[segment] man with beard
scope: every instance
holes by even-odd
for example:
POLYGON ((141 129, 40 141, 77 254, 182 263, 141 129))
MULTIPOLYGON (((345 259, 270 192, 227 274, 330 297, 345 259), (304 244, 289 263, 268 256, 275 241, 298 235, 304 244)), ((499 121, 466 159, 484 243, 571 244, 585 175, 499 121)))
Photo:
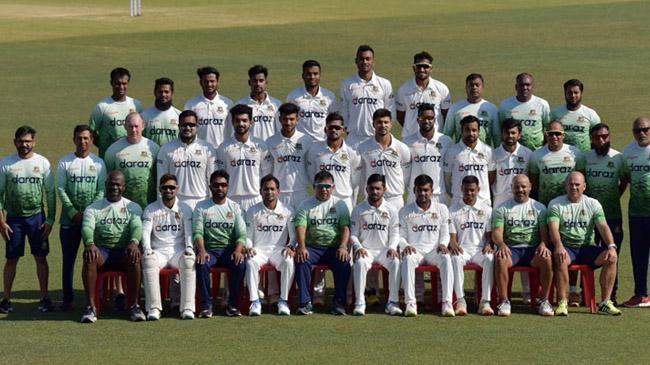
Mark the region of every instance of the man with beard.
POLYGON ((276 133, 280 128, 278 117, 278 109, 282 102, 268 94, 268 69, 261 65, 255 65, 248 70, 250 93, 249 95, 239 100, 236 104, 241 104, 249 106, 252 110, 250 132, 251 136, 259 139, 265 141, 276 133))
POLYGON ((551 116, 551 120, 558 120, 562 125, 565 132, 565 143, 578 147, 580 150, 585 152, 590 150, 589 132, 590 128, 601 122, 600 118, 594 110, 582 104, 582 96, 584 86, 582 82, 576 79, 571 79, 564 83, 564 94, 566 103, 552 111, 551 116))
POLYGON ((179 130, 178 125, 180 111, 172 105, 173 101, 174 83, 171 79, 164 77, 155 80, 154 92, 155 100, 154 106, 145 110, 141 113, 142 117, 145 122, 145 127, 143 135, 161 146, 177 138, 179 130))

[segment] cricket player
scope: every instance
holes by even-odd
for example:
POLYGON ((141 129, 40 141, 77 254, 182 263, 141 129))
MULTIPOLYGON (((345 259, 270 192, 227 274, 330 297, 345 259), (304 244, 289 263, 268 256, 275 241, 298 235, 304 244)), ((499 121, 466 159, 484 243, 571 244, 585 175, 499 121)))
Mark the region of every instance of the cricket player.
POLYGON ((565 143, 578 147, 581 151, 586 152, 591 150, 589 129, 602 121, 596 111, 582 104, 582 100, 584 85, 580 80, 572 79, 564 83, 564 88, 565 104, 558 107, 551 112, 551 120, 558 120, 562 125, 565 132, 565 143))
POLYGON ((266 142, 267 139, 276 134, 280 127, 278 116, 278 109, 282 102, 268 94, 268 69, 261 65, 255 65, 248 70, 250 94, 235 103, 249 106, 252 110, 252 114, 250 132, 252 136, 266 142))
POLYGON ((153 106, 143 111, 141 114, 145 124, 143 135, 157 144, 161 146, 177 138, 179 131, 179 115, 181 111, 173 106, 174 81, 166 77, 155 79, 154 91, 155 101, 153 106))

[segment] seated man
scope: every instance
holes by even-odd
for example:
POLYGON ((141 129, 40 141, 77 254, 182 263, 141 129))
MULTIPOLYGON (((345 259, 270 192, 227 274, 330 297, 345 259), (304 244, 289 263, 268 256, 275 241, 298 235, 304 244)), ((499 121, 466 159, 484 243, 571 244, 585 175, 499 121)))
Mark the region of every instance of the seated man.
POLYGON ((495 272, 498 295, 501 301, 498 307, 498 316, 509 316, 511 312, 511 306, 508 296, 509 268, 516 266, 531 266, 539 270, 541 286, 541 297, 539 302, 538 313, 543 316, 553 316, 553 310, 548 300, 549 290, 552 278, 552 270, 551 253, 548 247, 548 232, 546 226, 546 209, 544 205, 529 197, 531 190, 531 184, 529 178, 525 175, 521 174, 514 177, 511 184, 511 188, 513 197, 507 200, 494 210, 492 216, 492 241, 498 247, 495 256, 495 272))
POLYGON ((140 241, 142 237, 142 224, 141 220, 142 210, 138 204, 122 197, 125 187, 125 178, 122 172, 116 170, 111 172, 108 176, 105 184, 106 198, 97 201, 88 206, 84 212, 82 227, 82 236, 84 244, 82 278, 88 305, 81 319, 81 323, 94 323, 97 319, 95 296, 97 273, 101 270, 121 270, 126 271, 128 296, 131 305, 130 316, 131 321, 145 321, 145 316, 138 304, 141 281, 141 262, 140 241))
POLYGON ((210 318, 212 314, 212 306, 210 280, 210 267, 225 267, 231 270, 228 286, 229 296, 225 314, 230 317, 242 316, 237 305, 246 267, 244 248, 247 240, 245 224, 239 204, 227 198, 229 179, 229 174, 223 170, 217 170, 210 175, 210 189, 212 197, 198 203, 192 217, 193 237, 197 254, 196 260, 197 284, 202 296, 200 318, 210 318))
POLYGON ((195 265, 195 257, 191 239, 192 231, 191 221, 192 211, 190 207, 177 199, 178 183, 176 176, 172 174, 165 174, 160 177, 159 186, 161 198, 146 207, 143 216, 143 235, 142 242, 144 254, 142 262, 146 300, 145 306, 148 320, 159 320, 162 309, 159 276, 160 269, 167 267, 178 269, 180 273, 181 301, 179 308, 183 319, 194 319, 196 282, 195 265))
POLYGON ((442 316, 453 317, 455 313, 451 304, 453 280, 451 260, 447 246, 449 242, 449 214, 446 206, 432 200, 433 186, 433 180, 427 175, 423 174, 416 177, 413 183, 414 187, 415 201, 402 208, 399 213, 400 231, 400 245, 402 249, 401 275, 403 279, 403 285, 406 307, 405 316, 410 317, 417 316, 417 307, 415 293, 415 269, 421 264, 431 264, 439 267, 442 290, 442 316))
POLYGON ((464 265, 469 262, 482 266, 482 295, 478 310, 479 314, 489 316, 494 314, 490 304, 490 300, 493 283, 493 266, 494 262, 491 238, 491 228, 490 221, 492 210, 487 202, 477 199, 480 190, 478 178, 472 175, 463 177, 461 185, 462 199, 450 207, 450 214, 451 222, 449 227, 450 235, 449 250, 451 254, 454 288, 457 300, 455 304, 455 315, 467 315, 467 305, 464 295, 464 265))
POLYGON ((598 313, 608 315, 618 315, 622 314, 620 310, 616 308, 610 298, 616 274, 617 253, 612 234, 606 222, 602 207, 598 201, 583 194, 586 188, 584 175, 579 172, 572 172, 567 177, 565 183, 566 194, 553 199, 549 204, 547 220, 550 239, 553 244, 554 273, 559 300, 558 306, 555 311, 555 315, 568 316, 567 306, 568 267, 571 263, 588 265, 594 268, 603 267, 600 274, 601 300, 598 306, 598 313), (603 241, 603 246, 594 246, 594 227, 598 229, 603 241))
POLYGON ((392 315, 401 315, 402 311, 399 306, 400 263, 397 249, 399 242, 399 220, 397 211, 383 199, 386 188, 386 180, 384 175, 373 174, 368 177, 366 189, 367 200, 358 205, 353 209, 351 223, 351 241, 354 251, 353 277, 356 300, 353 315, 365 315, 366 304, 364 292, 367 274, 374 262, 379 263, 388 270, 388 281, 389 299, 385 309, 386 313, 392 315))
POLYGON ((344 201, 332 196, 334 189, 334 178, 329 172, 322 170, 315 175, 314 186, 315 196, 303 201, 299 206, 295 217, 296 237, 298 245, 295 258, 296 272, 300 303, 297 314, 306 315, 313 313, 310 292, 312 266, 316 264, 328 264, 333 272, 335 288, 335 293, 332 314, 345 316, 346 290, 350 274, 349 251, 348 243, 350 238, 350 216, 347 206, 344 201))
POLYGON ((249 316, 259 316, 262 312, 261 304, 258 292, 260 267, 265 264, 270 263, 280 272, 280 297, 278 301, 278 315, 290 315, 290 310, 288 304, 288 296, 294 277, 294 250, 293 246, 294 240, 293 211, 279 200, 280 192, 280 181, 272 175, 266 175, 261 179, 260 186, 262 201, 254 205, 246 211, 245 218, 250 242, 253 246, 247 250, 248 259, 246 263, 246 279, 251 303, 249 311, 249 316))

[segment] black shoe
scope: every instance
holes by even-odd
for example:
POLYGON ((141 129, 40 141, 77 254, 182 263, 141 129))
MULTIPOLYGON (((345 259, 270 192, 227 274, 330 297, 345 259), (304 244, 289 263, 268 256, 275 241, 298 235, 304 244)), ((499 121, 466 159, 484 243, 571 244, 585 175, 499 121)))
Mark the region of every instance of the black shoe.
POLYGON ((230 306, 227 306, 226 311, 226 315, 229 317, 237 317, 241 316, 241 313, 238 308, 230 306))
POLYGON ((45 297, 40 300, 38 308, 40 312, 49 312, 53 311, 53 306, 51 300, 47 297, 45 297))
POLYGON ((117 294, 114 299, 115 306, 115 310, 120 311, 125 311, 126 309, 126 298, 125 294, 117 294))

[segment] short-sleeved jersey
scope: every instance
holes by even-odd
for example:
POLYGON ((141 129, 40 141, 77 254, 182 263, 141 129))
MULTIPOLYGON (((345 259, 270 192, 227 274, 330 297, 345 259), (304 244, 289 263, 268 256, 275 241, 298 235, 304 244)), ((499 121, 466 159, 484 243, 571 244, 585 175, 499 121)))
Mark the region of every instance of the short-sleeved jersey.
POLYGON ((179 138, 161 147, 157 156, 157 169, 158 181, 162 175, 169 173, 173 174, 177 177, 178 183, 178 196, 181 201, 185 199, 199 199, 206 198, 210 195, 209 184, 209 179, 212 172, 216 170, 216 153, 210 144, 198 138, 189 144, 184 143, 179 138))
POLYGON ((291 91, 285 101, 296 104, 300 109, 297 130, 309 136, 315 141, 324 141, 326 138, 325 132, 326 118, 328 114, 338 110, 338 100, 334 93, 320 85, 317 94, 312 96, 304 86, 291 91))
POLYGON ((378 251, 389 249, 397 250, 400 238, 399 233, 399 219, 398 212, 389 204, 382 200, 380 207, 375 207, 366 200, 353 208, 351 219, 351 241, 355 249, 362 248, 378 251))
POLYGON ((393 90, 390 81, 373 73, 371 78, 368 82, 356 75, 351 76, 343 81, 340 90, 340 109, 347 126, 348 134, 358 140, 364 140, 374 136, 374 129, 372 123, 372 118, 373 114, 377 109, 384 108, 390 110, 394 119, 395 116, 395 110, 393 90))
POLYGON ((247 210, 245 214, 245 219, 249 243, 258 250, 271 251, 282 248, 295 243, 294 213, 291 209, 278 200, 275 208, 271 209, 265 206, 263 202, 257 203, 247 210))
POLYGON ((428 139, 424 137, 419 132, 402 140, 409 148, 411 155, 411 162, 407 177, 408 178, 407 189, 408 193, 412 194, 414 185, 414 181, 416 177, 422 174, 429 175, 433 181, 433 192, 434 196, 438 196, 442 194, 446 194, 445 185, 444 168, 444 157, 447 150, 454 144, 449 137, 439 132, 435 132, 432 138, 428 139))
POLYGON ((192 214, 193 239, 196 243, 197 238, 203 238, 204 242, 204 246, 207 250, 214 249, 223 249, 229 247, 233 247, 238 244, 246 245, 247 241, 246 232, 246 225, 242 213, 240 205, 228 198, 224 204, 217 204, 210 198, 198 203, 192 214))
POLYGON ((580 150, 576 147, 568 144, 563 144, 562 148, 557 151, 550 151, 547 144, 532 153, 529 162, 529 169, 530 173, 538 176, 539 201, 544 204, 548 204, 550 200, 558 196, 562 195, 565 191, 564 185, 566 177, 573 171, 578 170, 584 170, 585 165, 584 160, 584 156, 580 150))
POLYGON ((550 117, 551 112, 549 104, 545 99, 532 95, 530 100, 526 102, 521 102, 517 100, 516 96, 512 96, 502 101, 499 108, 500 126, 505 119, 512 118, 521 122, 522 129, 521 138, 519 142, 533 151, 541 147, 544 143, 544 129, 551 120, 550 117))
POLYGON ((145 123, 145 127, 143 131, 143 136, 151 140, 160 146, 161 146, 177 138, 179 133, 179 123, 178 116, 182 112, 173 106, 163 111, 158 109, 154 106, 143 111, 141 115, 145 123))
POLYGON ((83 213, 87 206, 96 201, 104 197, 104 185, 106 178, 106 168, 103 160, 92 153, 83 158, 79 158, 73 153, 62 158, 58 163, 57 176, 57 189, 62 206, 60 222, 63 225, 70 225, 72 218, 80 212, 83 213))
POLYGON ((580 201, 575 203, 571 202, 566 195, 562 195, 553 199, 549 204, 547 218, 548 223, 557 223, 559 226, 559 231, 563 245, 569 247, 577 247, 594 245, 594 236, 596 223, 605 222, 605 216, 603 212, 602 207, 598 201, 585 195, 583 195, 580 201))
POLYGON ((285 192, 302 191, 307 190, 313 178, 310 178, 307 173, 307 154, 312 144, 312 138, 309 136, 297 131, 290 137, 284 137, 280 130, 278 133, 267 140, 267 144, 272 160, 272 173, 280 182, 280 191, 285 192))
POLYGON ((479 139, 485 143, 492 146, 497 146, 500 142, 500 129, 498 113, 498 108, 492 103, 483 99, 476 103, 470 103, 467 99, 454 103, 449 109, 444 124, 443 133, 457 142, 461 140, 461 126, 460 121, 465 117, 471 115, 479 119, 480 124, 479 139))
POLYGON ((307 156, 308 174, 311 179, 320 171, 328 171, 333 175, 334 179, 335 189, 333 195, 341 199, 350 198, 353 193, 353 189, 358 186, 360 179, 361 161, 358 152, 344 142, 338 150, 334 151, 329 147, 326 141, 314 143, 308 152, 307 156))
POLYGON ((639 146, 637 142, 633 141, 625 147, 623 152, 624 168, 624 173, 628 181, 630 181, 630 196, 628 208, 629 217, 650 217, 650 146, 643 147, 639 146))
POLYGON ((585 194, 598 200, 602 206, 607 219, 622 219, 622 214, 620 201, 619 184, 623 177, 624 169, 623 155, 614 149, 610 148, 607 154, 603 156, 596 154, 595 150, 588 151, 585 155, 585 172, 587 187, 585 194))
POLYGON ((173 248, 174 252, 178 252, 182 251, 186 248, 192 248, 192 209, 186 204, 176 199, 172 207, 169 208, 159 199, 145 208, 142 218, 143 233, 142 244, 144 250, 173 248))
POLYGON ((143 136, 140 142, 132 144, 128 142, 125 137, 117 141, 108 148, 106 152, 105 161, 107 172, 118 170, 125 174, 126 186, 123 196, 137 203, 142 207, 146 207, 151 202, 156 200, 157 192, 156 188, 157 184, 156 179, 156 160, 159 150, 159 146, 143 136))
POLYGON ((6 217, 29 217, 44 211, 47 204, 46 221, 50 226, 54 223, 56 212, 56 191, 53 173, 49 161, 42 155, 35 153, 28 159, 21 158, 17 153, 11 155, 0 161, 0 209, 6 210, 6 217))
POLYGON ((415 201, 401 208, 399 212, 400 232, 400 245, 402 248, 408 245, 415 247, 420 253, 427 253, 432 251, 440 245, 447 246, 449 242, 449 229, 450 219, 448 209, 445 205, 432 201, 429 208, 425 210, 419 207, 415 201))
POLYGON ((299 206, 296 212, 295 221, 295 227, 306 227, 306 245, 314 247, 323 248, 337 247, 341 244, 340 240, 342 228, 350 225, 350 214, 345 202, 335 197, 331 197, 326 201, 321 201, 314 197, 312 197, 303 201, 299 206))
POLYGON ((198 118, 197 122, 199 126, 197 133, 197 137, 211 144, 215 148, 219 146, 226 138, 230 137, 232 130, 231 120, 229 111, 233 104, 232 100, 224 96, 217 94, 213 99, 209 99, 201 94, 187 101, 183 110, 192 110, 197 114, 198 118))
POLYGON ((567 110, 566 103, 553 110, 551 114, 551 120, 555 120, 560 121, 564 128, 565 134, 564 143, 576 146, 582 151, 586 152, 591 149, 590 132, 591 127, 601 122, 600 118, 594 110, 582 104, 576 111, 567 110))
POLYGON ((226 170, 230 176, 230 182, 229 195, 238 197, 249 196, 257 196, 260 194, 259 187, 259 182, 262 177, 271 172, 271 156, 268 152, 266 144, 261 140, 251 136, 246 142, 239 142, 234 137, 229 138, 220 145, 216 152, 217 168, 226 170))
POLYGON ((126 116, 133 112, 142 112, 142 106, 140 101, 127 96, 125 101, 116 101, 110 96, 101 100, 93 109, 89 118, 89 125, 91 129, 98 137, 96 142, 98 147, 99 156, 103 158, 108 147, 113 143, 127 134, 124 126, 126 116))
POLYGON ((139 244, 142 238, 142 210, 138 204, 122 197, 118 202, 111 202, 104 198, 94 202, 85 209, 84 213, 82 227, 82 235, 83 241, 86 246, 93 244, 99 247, 103 247, 113 249, 123 248, 132 242, 139 244))
POLYGON ((417 122, 418 108, 421 104, 428 103, 434 105, 435 113, 435 117, 437 124, 437 132, 443 132, 444 120, 441 110, 449 109, 451 105, 451 97, 449 89, 445 84, 430 77, 427 85, 424 89, 417 85, 415 78, 411 78, 404 83, 398 90, 395 102, 396 106, 396 110, 405 113, 402 131, 402 140, 419 132, 419 126, 417 122))
POLYGON ((490 171, 495 171, 495 179, 491 187, 494 197, 494 206, 497 206, 499 202, 502 202, 512 197, 511 183, 515 175, 522 174, 527 174, 528 170, 528 164, 532 151, 528 148, 518 143, 512 153, 505 150, 502 144, 493 151, 490 171))
POLYGON ((503 228, 503 239, 505 244, 510 247, 536 247, 540 242, 541 237, 540 232, 540 227, 546 225, 547 219, 546 217, 547 211, 545 206, 530 197, 526 202, 520 203, 511 198, 502 204, 494 209, 492 215, 492 228, 503 228))
POLYGON ((449 209, 450 221, 449 232, 457 235, 457 241, 463 250, 472 256, 481 251, 485 244, 485 234, 492 231, 491 222, 492 209, 488 203, 481 200, 477 200, 474 205, 469 205, 461 200, 451 205, 449 209))
POLYGON ((253 118, 250 129, 250 135, 263 141, 267 141, 272 136, 279 132, 281 128, 279 121, 279 108, 282 103, 281 101, 267 94, 265 99, 261 103, 249 96, 247 96, 239 100, 236 104, 240 104, 247 105, 253 109, 253 118))
POLYGON ((365 182, 370 175, 377 173, 385 176, 386 180, 386 189, 385 196, 387 199, 402 195, 405 191, 405 187, 408 177, 408 170, 410 167, 411 155, 408 146, 391 135, 391 143, 384 149, 374 138, 366 141, 359 146, 358 150, 361 157, 362 177, 361 181, 365 182))
POLYGON ((466 176, 472 175, 478 178, 480 187, 479 198, 491 202, 490 197, 488 173, 491 160, 492 160, 492 148, 479 140, 473 149, 469 147, 461 141, 449 147, 444 158, 444 170, 447 178, 451 178, 451 189, 448 193, 452 196, 452 200, 459 200, 462 196, 461 186, 462 184, 462 179, 466 176))

